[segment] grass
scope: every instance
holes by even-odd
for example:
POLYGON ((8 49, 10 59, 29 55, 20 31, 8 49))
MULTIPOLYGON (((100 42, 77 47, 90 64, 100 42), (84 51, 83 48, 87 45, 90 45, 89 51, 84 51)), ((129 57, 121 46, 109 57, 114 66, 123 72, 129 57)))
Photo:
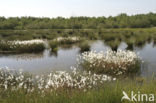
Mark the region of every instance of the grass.
POLYGON ((58 47, 67 48, 73 47, 71 46, 74 44, 78 44, 76 43, 83 42, 81 41, 83 40, 78 37, 59 37, 53 40, 49 41, 49 45, 53 52, 56 52, 58 49, 58 47))
MULTIPOLYGON (((136 93, 139 91, 141 93, 153 94, 156 95, 156 87, 155 89, 156 80, 150 79, 152 80, 141 79, 141 81, 136 78, 132 80, 121 80, 114 82, 107 82, 103 85, 98 86, 93 89, 88 90, 85 92, 80 90, 70 89, 72 90, 64 89, 57 90, 51 91, 53 92, 48 91, 44 94, 39 94, 36 92, 28 93, 23 90, 20 90, 12 92, 8 90, 9 91, 6 91, 0 90, 1 94, 0 95, 0 102, 3 103, 137 103, 135 102, 130 102, 126 100, 125 100, 121 102, 122 95, 123 97, 122 91, 125 91, 130 97, 130 92, 133 91, 136 93)), ((136 102, 139 103, 143 103, 141 102, 136 102)), ((150 103, 148 102, 143 102, 146 103, 150 103)), ((156 102, 151 102, 154 103, 156 102)))
POLYGON ((80 52, 89 51, 90 49, 90 44, 89 46, 88 42, 83 42, 79 44, 80 52))
POLYGON ((102 50, 101 52, 91 51, 82 53, 82 55, 80 55, 78 61, 80 66, 84 69, 88 71, 91 71, 99 74, 103 73, 106 74, 119 76, 122 75, 129 75, 134 74, 139 72, 140 68, 141 61, 137 54, 135 52, 129 51, 120 50, 118 51, 108 50, 104 52, 102 50))
POLYGON ((66 37, 61 40, 57 42, 61 45, 69 45, 80 42, 81 41, 78 37, 78 40, 73 40, 72 37, 66 37))
POLYGON ((57 52, 58 48, 58 44, 59 46, 58 42, 54 41, 50 41, 49 44, 50 47, 52 52, 57 52))
POLYGON ((105 41, 106 44, 112 48, 112 50, 117 51, 119 44, 120 46, 121 41, 117 39, 109 41, 105 41))
MULTIPOLYGON (((136 93, 140 90, 140 93, 156 94, 156 90, 155 86, 156 84, 156 80, 153 78, 149 79, 145 78, 136 78, 130 79, 124 78, 126 79, 120 79, 116 81, 111 82, 107 82, 103 85, 99 85, 91 89, 89 89, 84 92, 84 90, 77 89, 71 88, 69 89, 65 88, 61 88, 57 90, 49 91, 48 90, 44 93, 38 93, 38 91, 37 90, 30 93, 29 93, 23 89, 17 90, 18 91, 5 90, 2 88, 0 88, 0 103, 132 103, 134 102, 124 101, 121 102, 122 95, 123 96, 122 92, 123 90, 130 95, 130 92, 133 91, 136 93)), ((35 38, 46 39, 51 40, 59 36, 69 36, 74 35, 87 38, 90 39, 99 39, 99 38, 108 42, 111 42, 112 47, 116 48, 118 45, 118 41, 123 40, 128 44, 130 45, 129 49, 130 49, 135 45, 140 46, 144 44, 144 40, 145 41, 150 39, 147 37, 153 38, 155 42, 156 40, 156 35, 155 37, 156 30, 155 28, 141 29, 130 29, 126 28, 128 29, 114 29, 92 30, 60 30, 62 29, 54 30, 10 30, 4 31, 6 30, 0 30, 0 38, 4 40, 18 40, 16 39, 22 40, 37 39, 35 38)), ((19 45, 14 48, 10 48, 10 44, 2 44, 1 42, 0 47, 0 51, 10 52, 36 52, 43 51, 45 47, 41 44, 38 45, 34 44, 30 46, 28 45, 23 46, 19 46, 19 45)), ((52 50, 57 51, 59 45, 68 44, 73 44, 73 42, 69 41, 65 42, 60 42, 62 43, 55 42, 51 42, 49 43, 52 50)), ((89 50, 90 46, 86 43, 87 44, 81 44, 80 48, 83 51, 89 50)), ((134 67, 135 68, 131 70, 136 70, 134 65, 134 67)), ((136 102, 138 103, 142 103, 143 102, 136 102)), ((148 103, 149 102, 145 102, 143 103, 148 103)))
POLYGON ((0 30, 0 39, 7 40, 22 40, 39 39, 46 39, 51 40, 58 37, 65 37, 78 36, 82 38, 85 38, 93 40, 102 39, 106 41, 113 40, 114 40, 118 38, 122 39, 131 37, 132 36, 141 35, 139 36, 144 37, 146 35, 155 35, 156 29, 156 28, 145 28, 147 29, 140 28, 134 29, 127 28, 123 29, 73 29, 50 29, 26 30, 0 30))
MULTIPOLYGON (((122 69, 118 67, 119 66, 113 63, 102 62, 104 63, 103 65, 105 65, 105 67, 103 67, 102 64, 97 65, 91 67, 90 65, 91 65, 90 63, 86 62, 85 62, 82 64, 80 65, 84 68, 83 69, 90 71, 92 71, 96 73, 101 74, 103 73, 108 74, 114 76, 119 76, 123 75, 130 76, 139 74, 140 70, 140 61, 137 61, 136 64, 131 65, 126 67, 126 70, 122 70, 122 69)), ((122 64, 121 62, 121 68, 122 66, 123 64, 124 66, 124 63, 122 64)))
MULTIPOLYGON (((53 40, 59 37, 63 37, 67 39, 65 39, 53 44, 49 44, 52 46, 49 46, 55 49, 54 51, 57 51, 56 45, 59 46, 66 45, 70 45, 81 42, 81 41, 86 39, 89 40, 98 40, 96 39, 104 40, 113 50, 117 50, 118 47, 120 43, 120 41, 123 41, 127 43, 128 44, 128 48, 126 49, 133 50, 133 47, 136 46, 143 47, 146 42, 144 41, 149 41, 147 42, 154 40, 154 44, 156 40, 156 28, 145 28, 147 29, 140 28, 134 29, 126 28, 124 29, 73 29, 51 29, 33 30, 0 30, 0 39, 3 40, 25 40, 38 39, 42 39, 53 40), (75 41, 67 37, 79 37, 80 40, 77 40, 75 41)), ((88 49, 87 44, 86 44, 82 44, 80 48, 82 47, 82 52, 84 48, 88 49), (87 46, 85 47, 84 45, 85 45, 87 46)))
POLYGON ((42 52, 45 48, 44 44, 42 43, 40 43, 36 44, 38 43, 30 44, 16 44, 9 42, 5 41, 1 41, 3 42, 0 42, 0 52, 3 53, 31 53, 42 52))

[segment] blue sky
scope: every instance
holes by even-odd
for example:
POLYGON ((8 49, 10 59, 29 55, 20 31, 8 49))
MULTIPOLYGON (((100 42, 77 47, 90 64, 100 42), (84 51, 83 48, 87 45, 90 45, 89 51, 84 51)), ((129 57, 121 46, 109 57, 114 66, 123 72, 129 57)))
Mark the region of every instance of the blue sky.
POLYGON ((121 13, 126 13, 130 15, 134 14, 138 14, 152 12, 156 13, 156 0, 0 0, 0 16, 10 17, 21 16, 26 16, 45 17, 56 17, 60 16, 64 17, 77 16, 101 16, 113 16, 117 15, 121 13))

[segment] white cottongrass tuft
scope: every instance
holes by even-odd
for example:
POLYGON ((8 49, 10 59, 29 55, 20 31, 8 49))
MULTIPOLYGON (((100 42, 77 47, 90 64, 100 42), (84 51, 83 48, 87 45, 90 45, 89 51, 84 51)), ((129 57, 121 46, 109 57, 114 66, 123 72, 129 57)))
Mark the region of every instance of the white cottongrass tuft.
POLYGON ((74 41, 72 42, 80 41, 80 38, 78 37, 72 36, 74 37, 59 37, 53 40, 58 42, 67 41, 74 41))
POLYGON ((38 75, 34 77, 30 76, 32 75, 27 75, 22 72, 23 71, 18 71, 1 68, 0 71, 0 88, 5 90, 9 89, 10 90, 14 90, 25 89, 29 92, 33 92, 35 90, 39 90, 39 92, 43 92, 49 90, 51 91, 56 90, 60 88, 73 89, 80 89, 84 90, 92 88, 104 83, 107 81, 114 81, 117 79, 103 74, 100 75, 96 74, 92 74, 91 72, 81 71, 81 72, 76 69, 77 68, 72 68, 72 71, 70 72, 62 71, 58 71, 52 72, 47 75, 38 75))
POLYGON ((40 44, 44 43, 44 41, 40 39, 35 39, 33 40, 25 40, 21 41, 17 40, 11 41, 1 41, 1 43, 6 43, 12 45, 27 45, 36 44, 40 44))
MULTIPOLYGON (((102 72, 113 74, 117 74, 119 73, 121 74, 129 70, 130 69, 135 67, 135 65, 137 65, 139 58, 137 54, 135 52, 131 51, 123 50, 119 50, 116 52, 117 51, 108 50, 104 52, 103 51, 99 52, 93 51, 85 52, 80 55, 79 56, 78 63, 82 65, 86 69, 96 71, 101 73, 102 72)), ((138 69, 140 68, 135 68, 138 69)))
POLYGON ((33 39, 35 40, 30 40, 18 41, 12 41, 12 43, 17 44, 23 45, 32 44, 37 44, 44 43, 44 41, 40 39, 33 39))

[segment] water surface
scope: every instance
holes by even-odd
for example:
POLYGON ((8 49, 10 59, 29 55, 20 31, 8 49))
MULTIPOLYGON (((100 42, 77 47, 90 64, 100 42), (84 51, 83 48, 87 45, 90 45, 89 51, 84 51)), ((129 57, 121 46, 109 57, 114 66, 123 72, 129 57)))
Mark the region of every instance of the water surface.
MULTIPOLYGON (((70 71, 71 66, 77 66, 77 55, 81 54, 80 53, 80 48, 76 46, 73 45, 72 47, 68 48, 61 48, 61 46, 57 52, 58 53, 51 53, 51 51, 47 49, 42 53, 36 54, 13 54, 7 55, 1 54, 0 57, 0 67, 4 67, 6 66, 12 69, 22 69, 25 71, 27 71, 35 74, 42 73, 47 73, 53 70, 63 70, 70 71)), ((132 50, 137 53, 138 53, 144 62, 141 66, 141 76, 148 76, 155 75, 156 73, 156 48, 153 43, 154 42, 149 42, 142 45, 140 47, 138 46, 133 46, 132 50)), ((107 45, 107 44, 100 40, 96 40, 98 41, 91 41, 89 42, 91 46, 90 50, 96 50, 97 52, 101 51, 105 51, 109 48, 111 48, 111 47, 107 45)), ((128 46, 125 42, 121 42, 119 46, 118 44, 118 49, 122 49, 124 50, 129 47, 128 46)))

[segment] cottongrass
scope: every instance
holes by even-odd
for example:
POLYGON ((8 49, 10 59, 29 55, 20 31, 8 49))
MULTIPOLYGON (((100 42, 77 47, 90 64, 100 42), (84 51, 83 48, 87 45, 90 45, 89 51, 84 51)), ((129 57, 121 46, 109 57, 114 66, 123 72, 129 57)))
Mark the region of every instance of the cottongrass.
POLYGON ((73 36, 75 37, 59 37, 53 40, 53 42, 57 42, 59 44, 69 44, 76 43, 80 41, 81 41, 80 37, 79 37, 73 36))
POLYGON ((37 40, 33 40, 19 41, 0 41, 0 51, 5 52, 16 52, 20 53, 23 52, 21 53, 26 52, 40 52, 44 50, 45 48, 44 41, 43 40, 35 39, 37 40))
POLYGON ((55 40, 59 42, 60 41, 72 40, 73 41, 79 41, 81 39, 78 37, 59 37, 55 39, 55 40))
POLYGON ((9 90, 7 89, 15 91, 20 89, 22 88, 27 90, 28 91, 33 91, 34 84, 33 83, 33 78, 29 75, 22 72, 21 70, 17 71, 10 69, 6 67, 4 68, 0 68, 0 88, 5 90, 9 90))
POLYGON ((12 41, 12 43, 17 44, 23 45, 32 44, 37 44, 44 43, 44 41, 40 39, 33 39, 35 40, 31 40, 19 41, 12 41))
POLYGON ((79 37, 73 36, 75 37, 59 37, 51 41, 49 41, 49 47, 51 48, 52 52, 57 52, 58 48, 59 47, 63 46, 64 47, 69 47, 67 46, 74 44, 72 43, 77 43, 81 41, 83 39, 79 39, 81 38, 79 37))
POLYGON ((65 89, 76 89, 85 90, 90 89, 96 87, 97 85, 101 85, 105 83, 107 81, 113 81, 117 79, 103 74, 101 75, 93 74, 90 72, 83 71, 83 72, 78 71, 76 68, 72 68, 72 72, 60 71, 51 72, 49 75, 40 75, 34 76, 34 77, 29 74, 25 74, 25 73, 21 71, 17 71, 6 68, 1 68, 0 71, 0 88, 5 90, 9 90, 13 91, 23 89, 29 92, 34 92, 32 91, 36 90, 39 92, 43 92, 57 90, 62 88, 65 89))
POLYGON ((136 71, 141 67, 138 66, 140 66, 139 62, 140 58, 139 57, 136 53, 132 51, 122 50, 115 51, 109 50, 108 50, 104 52, 103 51, 99 52, 93 51, 85 52, 80 55, 79 54, 78 63, 85 69, 99 73, 105 73, 119 75, 136 71))

